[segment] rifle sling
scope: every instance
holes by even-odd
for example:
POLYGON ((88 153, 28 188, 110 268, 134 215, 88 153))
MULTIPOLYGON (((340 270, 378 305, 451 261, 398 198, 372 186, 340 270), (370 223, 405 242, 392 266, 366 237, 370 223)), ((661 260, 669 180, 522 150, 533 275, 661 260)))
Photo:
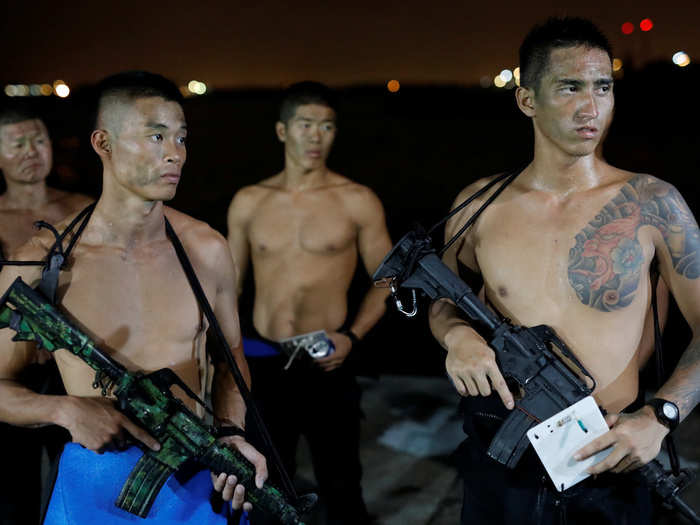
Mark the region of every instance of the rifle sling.
POLYGON ((230 370, 239 389, 246 406, 252 416, 254 424, 258 429, 268 452, 272 457, 274 465, 280 476, 283 487, 292 501, 297 501, 298 497, 291 480, 274 445, 267 429, 253 400, 249 390, 234 358, 230 347, 198 279, 190 261, 181 243, 167 217, 165 217, 165 226, 166 234, 172 243, 182 267, 199 304, 218 340, 219 344, 217 353, 219 358, 223 358, 230 370))

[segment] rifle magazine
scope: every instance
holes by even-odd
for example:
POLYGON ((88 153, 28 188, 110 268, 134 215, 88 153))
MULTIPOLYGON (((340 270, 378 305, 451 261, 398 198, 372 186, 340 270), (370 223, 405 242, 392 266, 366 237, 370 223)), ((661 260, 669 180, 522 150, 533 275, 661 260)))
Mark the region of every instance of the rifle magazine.
POLYGON ((509 468, 514 468, 521 458, 530 443, 526 433, 531 427, 537 423, 525 413, 516 408, 510 414, 501 426, 492 440, 487 452, 488 456, 509 468))
POLYGON ((144 453, 132 470, 127 480, 124 484, 115 505, 124 510, 143 518, 147 516, 162 486, 174 471, 173 469, 147 453, 144 453))

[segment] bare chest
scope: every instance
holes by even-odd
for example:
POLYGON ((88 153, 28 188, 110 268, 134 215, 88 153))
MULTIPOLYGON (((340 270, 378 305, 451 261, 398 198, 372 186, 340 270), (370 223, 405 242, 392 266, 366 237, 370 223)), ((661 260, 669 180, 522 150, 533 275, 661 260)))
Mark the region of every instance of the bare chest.
POLYGON ((339 203, 325 202, 316 199, 299 201, 290 200, 278 200, 267 203, 258 210, 249 227, 249 236, 253 252, 259 256, 300 254, 321 255, 333 255, 345 251, 355 243, 357 234, 355 224, 339 203))
POLYGON ((0 243, 3 249, 10 252, 18 248, 38 232, 33 224, 37 221, 42 220, 52 224, 56 224, 68 214, 72 211, 60 203, 53 203, 39 210, 0 210, 0 243))

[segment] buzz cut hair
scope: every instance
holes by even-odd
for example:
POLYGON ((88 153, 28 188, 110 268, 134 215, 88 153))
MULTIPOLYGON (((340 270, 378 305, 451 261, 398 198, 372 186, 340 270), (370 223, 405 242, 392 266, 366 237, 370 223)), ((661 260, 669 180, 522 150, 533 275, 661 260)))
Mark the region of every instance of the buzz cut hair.
POLYGON ((279 118, 280 122, 287 124, 294 116, 298 107, 302 105, 312 104, 316 104, 329 107, 337 114, 338 104, 338 98, 335 92, 330 88, 322 83, 311 81, 304 81, 290 85, 283 91, 280 107, 279 118))
POLYGON ((145 71, 127 71, 112 75, 100 81, 96 88, 93 124, 97 128, 101 113, 110 103, 127 101, 128 102, 141 98, 160 97, 168 101, 172 101, 182 105, 184 98, 178 87, 170 80, 161 75, 145 71))
POLYGON ((26 103, 15 101, 5 101, 0 106, 0 127, 30 120, 39 120, 43 122, 43 119, 37 111, 26 103))
POLYGON ((523 41, 519 49, 520 73, 520 85, 537 91, 540 81, 547 71, 552 50, 557 49, 582 46, 592 49, 599 49, 605 51, 612 62, 612 48, 607 38, 601 30, 590 20, 578 17, 552 17, 532 28, 523 41))

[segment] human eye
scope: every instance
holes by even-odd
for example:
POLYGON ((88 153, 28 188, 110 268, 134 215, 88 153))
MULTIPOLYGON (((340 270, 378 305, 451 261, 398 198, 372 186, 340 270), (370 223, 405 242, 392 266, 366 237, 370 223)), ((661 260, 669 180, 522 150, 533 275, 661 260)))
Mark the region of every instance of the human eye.
POLYGON ((187 137, 185 136, 180 136, 176 139, 179 145, 185 145, 187 137))
POLYGON ((163 141, 163 135, 160 133, 155 133, 157 134, 150 135, 151 142, 152 141, 157 143, 163 141))
POLYGON ((334 130, 335 129, 335 125, 332 123, 325 123, 322 127, 323 130, 327 132, 330 132, 334 130))

